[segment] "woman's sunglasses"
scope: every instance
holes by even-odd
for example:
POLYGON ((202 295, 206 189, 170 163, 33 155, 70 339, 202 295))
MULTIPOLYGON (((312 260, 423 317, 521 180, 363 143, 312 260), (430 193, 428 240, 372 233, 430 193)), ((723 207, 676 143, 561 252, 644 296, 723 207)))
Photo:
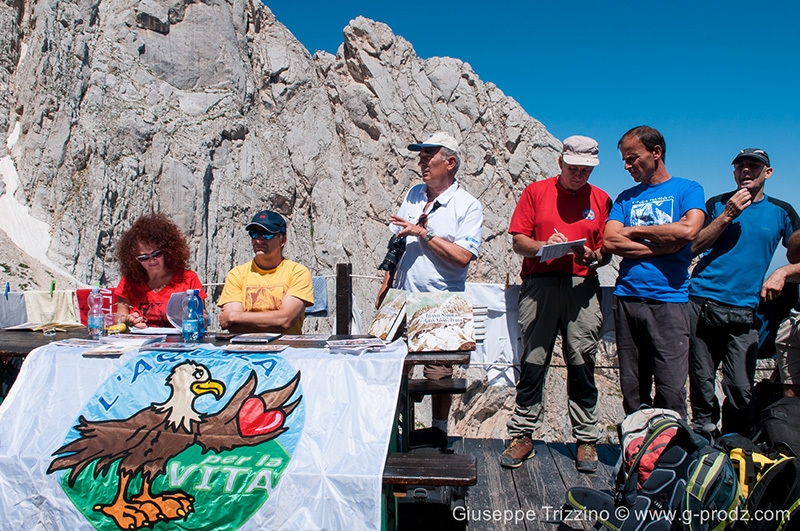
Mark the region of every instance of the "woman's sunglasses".
POLYGON ((137 262, 143 263, 152 259, 155 259, 163 255, 163 250, 156 250, 149 254, 138 255, 136 258, 137 262))
POLYGON ((263 239, 268 241, 275 237, 278 233, 270 233, 265 231, 255 230, 248 231, 250 237, 254 240, 259 237, 263 239))

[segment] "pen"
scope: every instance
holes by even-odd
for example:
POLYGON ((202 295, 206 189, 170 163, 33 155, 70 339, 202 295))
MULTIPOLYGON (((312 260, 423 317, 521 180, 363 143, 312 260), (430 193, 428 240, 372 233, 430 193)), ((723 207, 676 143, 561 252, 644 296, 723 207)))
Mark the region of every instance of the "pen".
POLYGON ((558 231, 555 227, 554 229, 554 233, 557 234, 558 234, 558 231))

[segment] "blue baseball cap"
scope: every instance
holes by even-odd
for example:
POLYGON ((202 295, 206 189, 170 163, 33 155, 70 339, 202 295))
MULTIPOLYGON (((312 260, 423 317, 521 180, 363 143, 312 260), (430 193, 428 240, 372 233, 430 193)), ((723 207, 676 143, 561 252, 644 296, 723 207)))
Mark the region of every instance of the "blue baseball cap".
POLYGON ((283 217, 279 214, 269 210, 265 210, 258 213, 254 216, 249 224, 245 227, 248 231, 254 228, 262 229, 270 233, 286 233, 286 223, 283 217))

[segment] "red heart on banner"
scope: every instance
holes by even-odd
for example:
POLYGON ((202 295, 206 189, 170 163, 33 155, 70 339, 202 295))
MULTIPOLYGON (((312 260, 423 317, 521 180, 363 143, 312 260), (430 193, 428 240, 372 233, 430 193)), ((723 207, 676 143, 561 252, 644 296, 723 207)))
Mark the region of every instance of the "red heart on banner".
POLYGON ((279 409, 275 409, 265 410, 265 404, 259 397, 251 397, 244 402, 238 413, 238 420, 241 434, 246 437, 250 437, 254 436, 267 434, 281 427, 285 419, 285 415, 283 411, 279 409))

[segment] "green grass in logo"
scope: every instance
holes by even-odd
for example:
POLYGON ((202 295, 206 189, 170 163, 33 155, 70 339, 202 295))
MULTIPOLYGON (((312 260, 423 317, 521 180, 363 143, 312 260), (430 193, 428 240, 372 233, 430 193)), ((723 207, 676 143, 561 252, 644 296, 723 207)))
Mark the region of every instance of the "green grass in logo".
MULTIPOLYGON (((275 439, 253 447, 242 447, 218 454, 210 452, 203 455, 199 446, 195 445, 176 456, 167 465, 166 473, 155 478, 151 491, 154 496, 164 492, 182 492, 194 498, 193 509, 185 518, 159 522, 150 528, 159 531, 195 531, 213 529, 217 531, 234 531, 243 525, 260 509, 276 486, 291 457, 275 439)), ((119 482, 118 463, 114 463, 105 476, 94 477, 94 464, 83 471, 71 489, 67 483, 67 474, 63 476, 62 485, 67 495, 93 526, 99 531, 119 531, 119 527, 111 518, 93 508, 97 505, 111 504, 116 496, 119 482)), ((130 500, 140 493, 142 486, 142 476, 138 475, 129 484, 126 499, 130 500)))

